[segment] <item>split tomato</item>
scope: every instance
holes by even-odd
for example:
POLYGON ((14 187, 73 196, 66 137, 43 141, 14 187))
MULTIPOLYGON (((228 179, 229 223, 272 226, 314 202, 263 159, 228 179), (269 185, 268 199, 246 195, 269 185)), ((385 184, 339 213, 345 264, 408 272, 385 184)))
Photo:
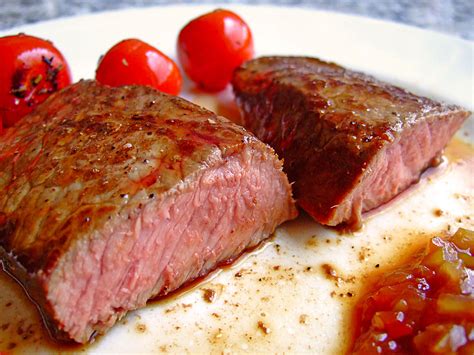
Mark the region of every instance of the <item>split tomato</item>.
POLYGON ((0 38, 0 119, 3 119, 3 126, 8 127, 12 126, 37 105, 44 101, 48 96, 71 83, 71 76, 69 68, 63 56, 51 42, 35 37, 23 34, 19 34, 0 38))

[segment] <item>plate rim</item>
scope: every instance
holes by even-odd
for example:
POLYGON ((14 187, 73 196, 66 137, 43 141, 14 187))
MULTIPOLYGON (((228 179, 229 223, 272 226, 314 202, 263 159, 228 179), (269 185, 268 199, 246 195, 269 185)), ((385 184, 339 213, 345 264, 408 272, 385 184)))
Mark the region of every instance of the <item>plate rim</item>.
POLYGON ((193 3, 177 4, 172 3, 147 6, 131 6, 123 8, 100 11, 74 15, 68 15, 42 21, 15 26, 0 30, 0 36, 12 35, 16 32, 40 28, 44 26, 52 26, 66 22, 76 21, 80 21, 86 18, 92 18, 108 16, 120 15, 127 12, 136 12, 153 11, 164 8, 193 8, 197 9, 201 8, 205 11, 220 8, 226 8, 237 11, 241 9, 253 10, 258 9, 264 9, 280 11, 287 10, 294 12, 316 13, 359 21, 368 23, 372 25, 392 26, 394 29, 415 31, 421 34, 439 36, 445 40, 449 40, 457 42, 462 45, 469 46, 474 50, 474 41, 469 40, 452 34, 439 31, 432 29, 424 28, 390 19, 382 19, 359 14, 354 14, 323 9, 319 9, 306 6, 277 5, 268 3, 260 4, 246 4, 240 3, 236 4, 230 3, 217 2, 209 4, 197 4, 193 3))

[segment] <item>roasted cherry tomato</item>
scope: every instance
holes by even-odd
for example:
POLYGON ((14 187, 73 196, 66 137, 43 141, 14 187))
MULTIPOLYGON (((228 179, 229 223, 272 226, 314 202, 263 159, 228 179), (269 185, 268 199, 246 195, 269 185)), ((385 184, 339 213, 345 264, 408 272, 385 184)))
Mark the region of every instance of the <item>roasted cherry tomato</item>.
POLYGON ((231 79, 234 70, 244 62, 252 58, 254 54, 254 48, 252 36, 249 26, 238 16, 231 11, 219 9, 199 17, 188 23, 180 32, 177 45, 178 51, 178 57, 183 68, 187 75, 203 89, 209 91, 218 91, 224 89, 231 79))
POLYGON ((69 68, 62 54, 48 41, 23 34, 0 38, 0 115, 3 119, 4 128, 14 124, 37 105, 45 100, 48 96, 71 83, 71 76, 69 68))
POLYGON ((179 94, 182 82, 182 78, 179 70, 175 62, 158 50, 150 45, 138 39, 127 39, 120 42, 111 48, 100 61, 96 73, 96 79, 101 83, 112 86, 135 85, 146 85, 157 89, 163 92, 175 95, 179 94))

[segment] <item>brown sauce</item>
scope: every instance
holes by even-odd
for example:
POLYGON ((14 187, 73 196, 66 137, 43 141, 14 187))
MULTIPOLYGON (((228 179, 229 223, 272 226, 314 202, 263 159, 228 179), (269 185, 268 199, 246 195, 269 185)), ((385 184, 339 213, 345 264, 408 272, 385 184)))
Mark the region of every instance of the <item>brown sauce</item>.
POLYGON ((450 162, 454 163, 460 161, 470 160, 474 159, 474 145, 459 138, 454 137, 451 141, 447 146, 444 152, 444 154, 448 160, 450 162))

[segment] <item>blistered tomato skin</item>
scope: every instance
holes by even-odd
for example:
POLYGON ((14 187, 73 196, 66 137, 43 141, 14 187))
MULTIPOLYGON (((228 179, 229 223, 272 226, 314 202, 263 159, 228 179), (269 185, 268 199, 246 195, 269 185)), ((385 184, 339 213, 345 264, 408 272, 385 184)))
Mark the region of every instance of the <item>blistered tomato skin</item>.
POLYGON ((436 237, 431 240, 425 252, 412 263, 385 275, 371 292, 361 299, 359 306, 360 318, 360 327, 353 351, 354 354, 400 353, 407 354, 419 353, 428 354, 473 354, 474 346, 474 271, 472 261, 474 253, 474 233, 460 228, 450 239, 446 240, 436 237))
POLYGON ((100 61, 96 73, 96 79, 103 84, 117 87, 127 85, 142 85, 152 87, 163 92, 174 95, 178 95, 181 89, 182 81, 181 73, 175 62, 157 49, 146 43, 137 39, 127 39, 118 43, 111 48, 100 61))
POLYGON ((3 126, 8 127, 12 126, 37 105, 44 101, 51 94, 69 85, 72 81, 69 68, 62 54, 55 48, 51 42, 35 37, 22 34, 0 38, 0 120, 3 116, 3 126))
POLYGON ((248 25, 237 15, 231 11, 219 9, 201 16, 188 23, 180 32, 177 45, 178 57, 185 72, 200 88, 207 91, 214 92, 224 89, 230 81, 234 70, 244 62, 254 57, 254 46, 252 34, 248 25))

